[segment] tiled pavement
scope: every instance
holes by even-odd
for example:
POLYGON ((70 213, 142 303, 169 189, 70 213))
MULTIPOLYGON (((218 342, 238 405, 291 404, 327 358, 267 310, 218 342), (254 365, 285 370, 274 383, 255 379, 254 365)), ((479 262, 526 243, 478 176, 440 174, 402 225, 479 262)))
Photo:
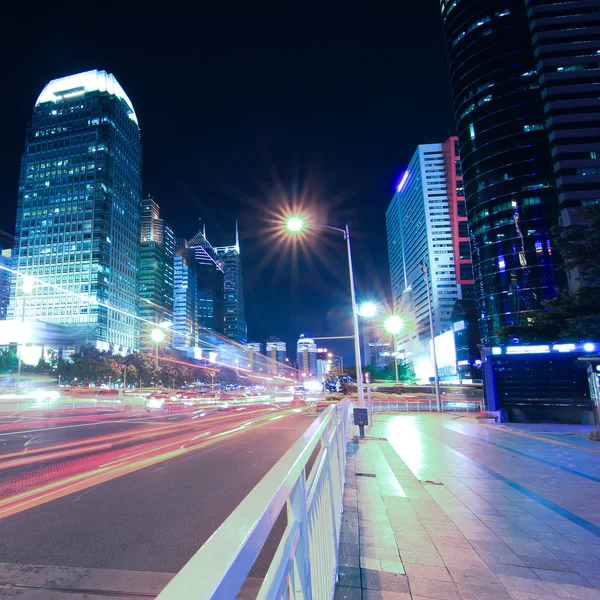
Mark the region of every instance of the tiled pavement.
POLYGON ((356 600, 419 600, 423 598, 446 600, 530 600, 553 599, 600 600, 600 443, 570 444, 567 436, 556 436, 556 440, 517 434, 452 414, 423 414, 419 415, 377 415, 366 440, 349 444, 340 551, 340 574, 335 599, 356 600))

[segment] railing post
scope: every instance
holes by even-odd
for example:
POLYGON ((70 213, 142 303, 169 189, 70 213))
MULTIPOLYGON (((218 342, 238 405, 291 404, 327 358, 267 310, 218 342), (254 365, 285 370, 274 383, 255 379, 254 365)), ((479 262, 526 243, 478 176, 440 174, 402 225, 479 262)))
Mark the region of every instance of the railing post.
POLYGON ((293 576, 290 581, 294 587, 292 591, 293 599, 312 600, 311 573, 309 545, 308 519, 306 501, 306 474, 304 469, 291 493, 287 505, 288 523, 297 522, 300 533, 297 547, 293 560, 293 576))

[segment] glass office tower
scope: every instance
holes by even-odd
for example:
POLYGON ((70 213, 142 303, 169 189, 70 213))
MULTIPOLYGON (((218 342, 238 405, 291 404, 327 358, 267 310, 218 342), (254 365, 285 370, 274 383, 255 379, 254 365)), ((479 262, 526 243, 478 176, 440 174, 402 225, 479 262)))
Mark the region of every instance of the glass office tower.
POLYGON ((550 237, 550 228, 558 223, 559 206, 541 93, 525 0, 442 0, 441 7, 465 190, 480 330, 483 342, 494 341, 496 329, 509 325, 526 323, 532 312, 541 309, 541 302, 555 296, 558 283, 550 237))
POLYGON ((174 262, 174 290, 173 313, 173 329, 174 333, 173 346, 178 348, 197 345, 198 339, 198 317, 196 267, 194 253, 185 239, 176 238, 176 250, 174 262))
POLYGON ((26 134, 25 150, 22 156, 18 196, 15 243, 15 268, 22 274, 35 277, 31 292, 24 289, 21 278, 17 278, 11 288, 10 318, 21 319, 25 308, 25 319, 66 325, 77 337, 102 349, 126 352, 138 346, 135 323, 138 252, 140 236, 141 154, 140 132, 132 103, 112 74, 94 70, 54 80, 47 84, 37 100, 26 134))
POLYGON ((142 200, 141 211, 141 231, 138 285, 139 292, 138 303, 138 316, 144 320, 140 324, 140 346, 142 350, 150 352, 155 348, 155 343, 151 337, 152 330, 158 325, 166 321, 173 322, 173 304, 175 240, 173 231, 165 221, 160 218, 160 209, 155 200, 149 197, 142 200))
POLYGON ((218 258, 217 252, 207 239, 205 229, 199 231, 189 242, 189 248, 193 251, 195 259, 197 288, 196 293, 197 318, 200 329, 209 329, 219 333, 223 333, 224 315, 223 307, 224 303, 224 270, 218 258))
POLYGON ((227 337, 238 343, 245 344, 247 340, 247 327, 245 313, 245 304, 241 258, 238 231, 236 222, 236 244, 232 246, 215 247, 218 260, 224 272, 224 333, 227 337))

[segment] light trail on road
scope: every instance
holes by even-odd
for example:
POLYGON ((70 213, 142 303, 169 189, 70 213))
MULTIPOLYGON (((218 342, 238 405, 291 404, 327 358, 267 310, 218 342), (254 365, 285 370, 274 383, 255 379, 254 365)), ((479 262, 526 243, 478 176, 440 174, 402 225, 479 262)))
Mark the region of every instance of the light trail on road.
MULTIPOLYGON (((210 414, 204 407, 198 411, 177 414, 181 420, 175 421, 155 417, 151 425, 132 430, 102 435, 96 435, 73 441, 52 443, 38 447, 26 447, 22 450, 0 454, 0 519, 127 474, 209 446, 267 424, 272 420, 274 410, 278 419, 302 412, 306 408, 255 405, 233 412, 210 414)), ((65 427, 78 427, 83 424, 73 424, 65 427)), ((41 433, 45 429, 37 429, 33 433, 41 433)))

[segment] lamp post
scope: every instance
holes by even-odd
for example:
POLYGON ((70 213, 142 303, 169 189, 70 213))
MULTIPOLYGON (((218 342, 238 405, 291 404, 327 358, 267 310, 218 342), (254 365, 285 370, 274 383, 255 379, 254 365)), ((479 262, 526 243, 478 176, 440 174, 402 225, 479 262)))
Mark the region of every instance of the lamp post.
POLYGON ((390 315, 384 322, 384 327, 388 333, 390 333, 393 337, 393 353, 395 369, 395 381, 397 385, 399 383, 398 368, 397 345, 397 334, 401 332, 404 327, 404 322, 401 316, 395 315, 390 315))
MULTIPOLYGON (((27 296, 33 291, 34 279, 26 275, 21 276, 22 284, 21 283, 22 290, 22 297, 23 301, 22 320, 21 335, 25 336, 25 328, 24 326, 26 311, 27 296)), ((25 341, 24 336, 19 346, 18 361, 18 387, 21 387, 22 359, 23 348, 25 341)))
POLYGON ((439 412, 443 412, 443 407, 441 402, 439 380, 437 357, 436 353, 432 306, 429 284, 429 268, 426 262, 422 261, 420 265, 424 273, 427 293, 428 307, 429 314, 430 334, 432 346, 432 351, 434 371, 435 390, 437 411, 439 412))
MULTIPOLYGON (((351 246, 349 225, 346 225, 344 229, 326 225, 317 225, 320 227, 342 233, 346 242, 347 248, 350 288, 353 322, 355 359, 359 404, 360 408, 366 408, 363 385, 363 380, 360 351, 360 345, 358 321, 358 309, 356 301, 354 275, 353 270, 351 246)), ((297 216, 292 216, 287 221, 287 229, 293 233, 300 233, 305 227, 305 220, 297 216)))

